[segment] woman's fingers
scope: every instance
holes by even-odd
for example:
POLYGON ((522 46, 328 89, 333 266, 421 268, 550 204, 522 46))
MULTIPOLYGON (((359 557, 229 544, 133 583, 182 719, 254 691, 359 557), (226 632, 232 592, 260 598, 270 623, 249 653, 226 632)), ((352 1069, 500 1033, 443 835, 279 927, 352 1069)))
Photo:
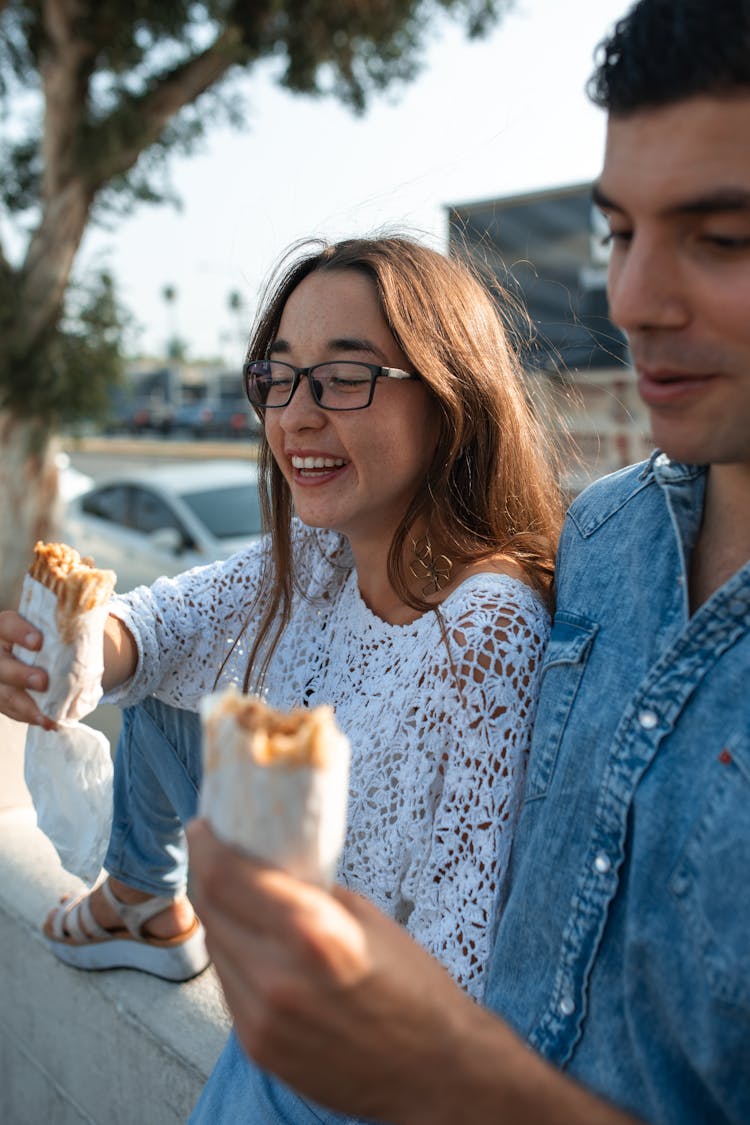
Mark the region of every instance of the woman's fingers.
POLYGON ((46 671, 38 666, 31 666, 13 655, 14 645, 33 652, 42 649, 43 635, 27 621, 14 611, 5 611, 0 614, 0 711, 15 720, 42 726, 46 729, 55 729, 55 725, 43 715, 34 699, 29 695, 28 691, 43 691, 47 689, 48 679, 46 671))

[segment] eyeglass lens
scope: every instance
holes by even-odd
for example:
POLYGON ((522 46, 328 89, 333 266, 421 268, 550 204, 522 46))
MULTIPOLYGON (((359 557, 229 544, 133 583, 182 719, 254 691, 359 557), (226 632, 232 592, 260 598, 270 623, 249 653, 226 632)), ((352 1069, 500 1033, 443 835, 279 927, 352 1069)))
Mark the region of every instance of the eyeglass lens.
MULTIPOLYGON (((312 373, 311 383, 314 397, 320 405, 333 409, 354 409, 367 405, 370 400, 374 374, 367 365, 355 362, 337 361, 316 366, 312 373)), ((247 372, 248 397, 260 406, 279 407, 287 405, 290 401, 295 380, 295 369, 282 361, 263 361, 249 365, 247 372)))

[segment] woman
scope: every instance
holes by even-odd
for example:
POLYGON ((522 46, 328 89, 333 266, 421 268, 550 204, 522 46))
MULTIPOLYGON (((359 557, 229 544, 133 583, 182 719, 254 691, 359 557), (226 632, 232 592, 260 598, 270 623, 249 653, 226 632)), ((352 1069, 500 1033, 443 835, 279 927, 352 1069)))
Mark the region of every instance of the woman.
MULTIPOLYGON (((56 955, 83 968, 122 964, 122 946, 138 967, 180 980, 203 968, 202 936, 187 895, 182 822, 194 814, 200 764, 193 711, 206 691, 234 682, 278 707, 331 703, 352 745, 349 823, 339 877, 401 922, 475 996, 479 996, 521 790, 541 653, 546 640, 554 552, 563 506, 543 434, 524 395, 522 376, 495 303, 468 268, 405 238, 354 239, 298 254, 283 268, 252 333, 244 376, 248 396, 265 426, 260 455, 269 537, 229 559, 114 599, 105 635, 105 699, 129 707, 116 760, 115 819, 105 867, 110 878, 78 903, 65 902, 46 920, 45 933, 56 955), (128 924, 139 940, 119 940, 128 924)), ((3 615, 0 704, 14 718, 41 721, 24 692, 29 669, 9 659, 9 642, 23 639, 17 615, 3 615)))

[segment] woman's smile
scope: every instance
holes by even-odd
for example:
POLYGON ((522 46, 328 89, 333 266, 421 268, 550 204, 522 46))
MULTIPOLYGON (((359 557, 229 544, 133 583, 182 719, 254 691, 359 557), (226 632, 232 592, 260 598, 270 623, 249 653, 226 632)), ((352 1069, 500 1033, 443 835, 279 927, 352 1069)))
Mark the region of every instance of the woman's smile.
MULTIPOLYGON (((383 378, 376 383, 370 405, 362 409, 324 409, 315 400, 307 380, 300 382, 287 406, 267 410, 265 416, 266 438, 292 492, 295 512, 307 525, 335 530, 347 537, 356 554, 360 541, 369 553, 377 542, 386 553, 394 533, 429 469, 438 439, 437 406, 421 380, 397 381, 383 378)), ((380 308, 375 283, 361 272, 332 270, 315 272, 304 278, 287 298, 270 356, 300 367, 342 360, 388 366, 409 372, 413 369, 392 334, 380 308)))

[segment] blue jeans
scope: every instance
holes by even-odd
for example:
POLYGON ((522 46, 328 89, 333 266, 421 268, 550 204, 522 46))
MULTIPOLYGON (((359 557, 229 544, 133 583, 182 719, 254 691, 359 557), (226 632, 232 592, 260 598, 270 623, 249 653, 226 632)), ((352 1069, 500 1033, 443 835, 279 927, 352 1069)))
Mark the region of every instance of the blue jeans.
POLYGON ((360 1119, 336 1113, 303 1098, 273 1076, 259 1069, 245 1055, 233 1031, 213 1070, 187 1125, 299 1125, 368 1125, 360 1119))
MULTIPOLYGON (((173 897, 187 889, 187 847, 183 826, 197 813, 197 801, 202 775, 201 732, 198 715, 174 708, 151 697, 137 705, 123 710, 123 722, 114 762, 114 809, 112 833, 104 867, 115 878, 150 893, 173 897)), ((272 1076, 258 1069, 245 1055, 232 1032, 190 1119, 190 1125, 231 1125, 250 1122, 254 1125, 354 1125, 356 1120, 310 1104, 272 1076)))
POLYGON ((196 815, 198 794, 202 776, 200 717, 194 713, 176 709, 149 697, 140 704, 123 710, 123 722, 114 762, 114 792, 113 825, 104 867, 116 879, 149 893, 174 897, 185 892, 187 885, 187 848, 183 825, 196 815))

